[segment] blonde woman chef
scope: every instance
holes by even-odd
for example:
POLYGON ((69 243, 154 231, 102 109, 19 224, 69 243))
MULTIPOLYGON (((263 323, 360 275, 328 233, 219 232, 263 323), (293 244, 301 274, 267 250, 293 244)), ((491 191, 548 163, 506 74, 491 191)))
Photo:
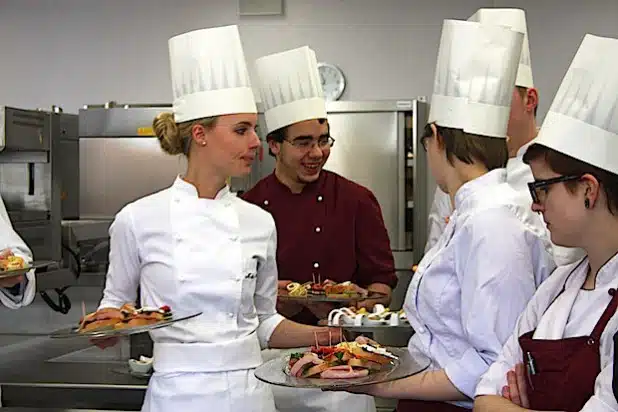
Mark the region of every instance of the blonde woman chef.
MULTIPOLYGON (((476 11, 468 20, 484 24, 505 26, 524 33, 524 37, 511 104, 507 133, 508 139, 509 158, 506 167, 507 181, 518 193, 522 202, 531 205, 527 185, 533 178, 530 167, 523 162, 523 153, 537 135, 536 110, 538 102, 538 92, 534 86, 527 29, 526 15, 524 10, 512 8, 483 8, 476 11)), ((426 246, 426 252, 437 243, 446 226, 448 218, 453 210, 450 196, 437 187, 429 216, 428 229, 428 240, 426 246)), ((534 227, 543 232, 548 249, 552 250, 555 262, 559 265, 571 263, 583 257, 582 251, 570 248, 564 248, 551 244, 544 222, 539 215, 529 209, 524 217, 526 224, 534 227)))
MULTIPOLYGON (((228 26, 189 32, 172 38, 169 43, 174 104, 172 113, 158 115, 153 124, 163 150, 171 155, 186 154, 188 158, 187 172, 176 179, 171 187, 131 203, 118 213, 110 230, 110 265, 100 309, 116 310, 126 303, 135 301, 139 285, 142 306, 159 307, 167 304, 177 315, 202 312, 201 316, 151 333, 154 343, 154 373, 149 383, 142 412, 192 411, 241 412, 274 412, 272 392, 268 386, 256 380, 252 370, 262 363, 261 348, 307 346, 314 343, 314 333, 325 329, 294 324, 276 313, 277 275, 275 256, 276 232, 272 217, 263 210, 236 197, 226 185, 227 176, 243 176, 249 173, 260 142, 255 132, 257 113, 237 26, 228 26)), ((328 333, 320 335, 322 345, 328 342, 328 333)))
POLYGON ((403 399, 398 406, 399 412, 441 412, 471 409, 474 392, 479 379, 496 357, 526 305, 538 286, 554 268, 553 260, 546 248, 540 233, 522 223, 521 215, 526 213, 526 205, 518 203, 517 193, 506 181, 505 165, 507 158, 506 131, 523 34, 507 28, 464 21, 446 20, 443 26, 428 126, 422 140, 432 174, 440 186, 454 193, 455 209, 439 242, 422 259, 409 287, 403 306, 415 334, 409 342, 410 351, 420 351, 431 358, 432 365, 429 371, 405 379, 371 387, 367 393, 377 396, 403 399))
POLYGON ((538 290, 523 314, 497 360, 482 378, 476 392, 475 410, 504 412, 528 410, 579 411, 601 412, 618 410, 612 387, 614 347, 613 336, 618 328, 618 292, 618 120, 618 39, 586 35, 568 70, 542 126, 539 136, 525 154, 524 160, 531 165, 535 180, 530 186, 534 210, 542 213, 549 226, 553 242, 559 245, 582 248, 588 253, 584 259, 571 265, 558 268, 538 290))

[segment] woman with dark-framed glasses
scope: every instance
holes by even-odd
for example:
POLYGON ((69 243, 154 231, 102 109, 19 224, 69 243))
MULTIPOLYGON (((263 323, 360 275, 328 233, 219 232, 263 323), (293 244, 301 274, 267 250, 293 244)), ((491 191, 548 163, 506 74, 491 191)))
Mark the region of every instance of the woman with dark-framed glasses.
POLYGON ((618 76, 615 70, 618 53, 618 40, 586 35, 563 81, 537 138, 524 155, 524 159, 531 167, 535 180, 528 185, 533 201, 533 210, 542 213, 554 243, 562 246, 583 248, 588 256, 577 262, 557 268, 541 286, 530 302, 498 359, 483 377, 477 389, 475 410, 504 412, 524 410, 581 411, 618 411, 618 405, 612 387, 614 346, 613 337, 618 327, 618 292, 618 132, 618 76))

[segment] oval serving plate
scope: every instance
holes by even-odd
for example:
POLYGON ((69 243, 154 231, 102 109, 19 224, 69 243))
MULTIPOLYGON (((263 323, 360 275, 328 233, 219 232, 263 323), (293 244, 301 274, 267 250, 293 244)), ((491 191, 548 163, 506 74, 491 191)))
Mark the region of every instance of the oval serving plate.
POLYGON ((85 337, 91 339, 117 337, 125 336, 142 333, 161 328, 171 325, 177 322, 187 320, 198 316, 202 314, 202 312, 181 316, 173 315, 172 319, 161 321, 150 325, 130 327, 116 329, 112 326, 94 331, 83 332, 79 332, 77 327, 64 328, 51 333, 49 337, 58 339, 65 338, 74 338, 85 337))
POLYGON ((46 267, 57 264, 57 262, 51 261, 35 261, 30 265, 26 267, 18 269, 10 270, 0 270, 0 279, 11 278, 11 277, 22 276, 26 274, 32 270, 40 269, 46 267))
POLYGON ((289 354, 271 360, 258 367, 255 371, 256 378, 264 382, 274 385, 279 386, 299 388, 306 388, 333 389, 367 385, 387 382, 405 378, 422 372, 428 368, 430 364, 430 359, 420 352, 411 352, 406 348, 397 348, 387 347, 386 349, 399 358, 392 361, 385 369, 361 378, 341 379, 332 379, 298 378, 289 375, 289 368, 288 366, 289 354))

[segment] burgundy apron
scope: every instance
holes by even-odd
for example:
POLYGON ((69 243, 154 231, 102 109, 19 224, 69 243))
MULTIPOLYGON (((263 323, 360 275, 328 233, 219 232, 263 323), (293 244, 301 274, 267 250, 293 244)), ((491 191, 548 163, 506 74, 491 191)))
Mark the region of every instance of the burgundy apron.
POLYGON ((590 336, 584 336, 552 340, 533 339, 534 330, 521 336, 519 340, 529 377, 528 394, 531 409, 538 410, 558 410, 570 412, 580 411, 594 393, 595 380, 601 371, 600 362, 600 338, 609 321, 618 308, 618 295, 613 288, 608 291, 612 298, 593 330, 590 336))
POLYGON ((443 402, 428 401, 414 400, 399 400, 396 411, 399 412, 454 412, 469 411, 469 409, 463 408, 458 406, 443 402))

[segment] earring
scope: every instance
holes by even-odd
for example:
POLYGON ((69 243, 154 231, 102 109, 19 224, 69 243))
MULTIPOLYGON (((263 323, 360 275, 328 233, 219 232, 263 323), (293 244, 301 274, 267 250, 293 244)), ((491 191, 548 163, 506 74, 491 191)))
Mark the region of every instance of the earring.
POLYGON ((584 204, 585 208, 588 209, 590 208, 590 200, 587 198, 586 197, 584 204))
POLYGON ((206 142, 204 141, 202 141, 201 144, 201 146, 206 146, 206 142))

